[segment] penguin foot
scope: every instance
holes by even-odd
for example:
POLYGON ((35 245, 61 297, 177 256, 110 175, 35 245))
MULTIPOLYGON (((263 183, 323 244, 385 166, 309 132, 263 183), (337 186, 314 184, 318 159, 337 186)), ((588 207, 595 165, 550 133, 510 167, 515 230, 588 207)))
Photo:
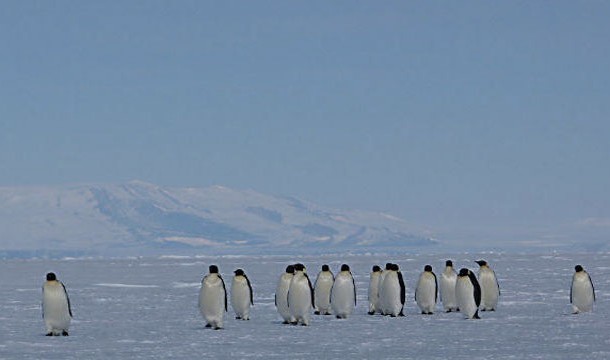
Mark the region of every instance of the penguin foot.
POLYGON ((448 313, 452 312, 452 309, 448 309, 447 311, 446 309, 446 313, 448 313))
POLYGON ((212 325, 208 323, 208 324, 205 325, 205 328, 211 328, 212 326, 212 325))
POLYGON ((48 334, 47 332, 45 336, 53 336, 53 333, 52 332, 48 332, 48 334))
POLYGON ((374 315, 376 313, 374 311, 370 311, 366 314, 370 315, 374 315))
POLYGON ((480 318, 478 314, 478 309, 477 312, 476 311, 473 317, 473 319, 480 319, 480 318))
POLYGON ((315 311, 314 312, 315 315, 320 315, 320 311, 317 310, 315 311))
POLYGON ((390 317, 394 318, 397 317, 396 315, 392 314, 390 314, 390 317))
POLYGON ((325 312, 324 315, 333 315, 329 312, 325 312))
POLYGON ((290 323, 291 325, 295 325, 295 327, 298 323, 298 321, 295 321, 290 323))
POLYGON ((69 336, 68 332, 65 330, 62 331, 62 336, 69 336))
POLYGON ((284 321, 281 323, 286 325, 291 323, 287 321, 284 321))
POLYGON ((215 328, 214 326, 214 330, 220 330, 223 328, 221 327, 216 326, 215 328))
POLYGON ((236 316, 235 319, 238 320, 243 319, 239 316, 236 316))

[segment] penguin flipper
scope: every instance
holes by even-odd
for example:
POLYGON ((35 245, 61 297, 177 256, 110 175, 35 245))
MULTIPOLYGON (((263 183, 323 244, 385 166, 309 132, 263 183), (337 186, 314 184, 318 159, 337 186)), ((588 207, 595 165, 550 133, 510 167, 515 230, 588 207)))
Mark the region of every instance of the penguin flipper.
POLYGON ((310 280, 307 274, 305 272, 304 274, 303 274, 307 280, 310 289, 311 303, 312 307, 315 308, 314 290, 314 288, 313 288, 310 280))
POLYGON ((245 278, 249 289, 250 297, 250 301, 251 305, 254 305, 253 300, 253 290, 250 282, 248 277, 245 274, 244 276, 245 278))
POLYGON ((63 283, 60 282, 60 285, 61 283, 63 289, 66 296, 68 307, 68 309, 70 317, 73 317, 71 309, 71 305, 69 297, 66 289, 63 283))
POLYGON ((397 273, 397 275, 398 279, 401 290, 401 295, 400 293, 401 299, 401 304, 404 305, 406 298, 406 290, 402 274, 399 270, 397 273))
POLYGON ((225 283, 222 277, 223 276, 218 275, 218 276, 221 281, 223 287, 224 295, 225 312, 229 312, 228 311, 227 293, 225 283))

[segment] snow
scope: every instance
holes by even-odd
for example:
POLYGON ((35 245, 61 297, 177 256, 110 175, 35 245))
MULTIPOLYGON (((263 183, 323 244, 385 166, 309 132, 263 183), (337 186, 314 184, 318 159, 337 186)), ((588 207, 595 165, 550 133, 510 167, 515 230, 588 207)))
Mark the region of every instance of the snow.
POLYGON ((458 359, 610 359, 610 267, 610 254, 555 254, 533 255, 486 253, 481 254, 426 255, 392 254, 297 256, 167 256, 156 258, 48 260, 4 260, 0 262, 0 359, 91 359, 114 358, 145 359, 240 358, 305 358, 458 359), (324 262, 336 273, 343 262, 350 265, 356 281, 358 304, 353 315, 345 320, 313 315, 310 327, 282 325, 274 306, 274 292, 277 280, 287 264, 302 261, 313 279, 324 262), (473 260, 486 259, 498 276, 502 292, 497 312, 481 312, 482 320, 466 320, 458 313, 443 313, 439 303, 433 316, 420 315, 413 298, 415 282, 424 265, 431 264, 437 275, 441 273, 445 259, 453 259, 456 268, 479 268, 473 260), (234 320, 231 307, 225 319, 225 329, 218 331, 206 329, 197 308, 199 282, 211 263, 217 264, 228 286, 235 268, 243 268, 251 280, 255 298, 250 321, 234 320), (366 294, 370 269, 375 264, 382 265, 389 261, 398 263, 406 278, 408 302, 404 319, 367 315, 366 294), (54 271, 65 284, 70 295, 74 317, 69 337, 45 337, 40 307, 42 282, 47 271, 54 271), (597 301, 592 313, 571 315, 569 303, 569 289, 573 267, 581 263, 591 275, 596 288, 597 301))

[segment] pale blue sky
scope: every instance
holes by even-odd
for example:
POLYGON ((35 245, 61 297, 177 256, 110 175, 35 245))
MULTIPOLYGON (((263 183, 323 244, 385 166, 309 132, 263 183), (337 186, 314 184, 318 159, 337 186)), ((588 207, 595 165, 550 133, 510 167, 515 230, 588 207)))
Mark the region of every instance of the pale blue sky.
POLYGON ((384 211, 404 218, 442 240, 487 242, 535 240, 607 241, 610 231, 610 1, 369 1, 214 1, 3 1, 0 18, 0 186, 94 182, 114 183, 137 179, 170 186, 207 186, 216 184, 274 194, 295 196, 328 206, 384 211))

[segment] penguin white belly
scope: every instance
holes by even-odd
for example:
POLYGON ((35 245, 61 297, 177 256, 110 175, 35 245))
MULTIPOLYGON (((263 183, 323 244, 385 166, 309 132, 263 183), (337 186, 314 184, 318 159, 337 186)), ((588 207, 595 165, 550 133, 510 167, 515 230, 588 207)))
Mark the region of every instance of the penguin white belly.
POLYGON ((579 273, 574 275, 571 292, 572 296, 572 305, 574 313, 591 311, 593 306, 594 301, 593 288, 590 280, 588 275, 584 273, 579 273))
POLYGON ((388 306, 387 303, 387 297, 384 291, 384 286, 385 278, 387 274, 387 271, 383 270, 379 277, 379 284, 377 294, 378 292, 377 306, 379 307, 379 311, 382 315, 386 315, 388 306))
POLYGON ((457 279, 456 288, 456 296, 457 304, 460 310, 465 317, 470 319, 474 317, 477 312, 478 308, 475 301, 474 294, 474 287, 470 281, 467 277, 461 277, 457 279))
POLYGON ((379 287, 380 273, 376 272, 371 275, 368 291, 369 313, 373 314, 380 311, 379 296, 379 287))
POLYGON ((250 304, 251 306, 250 297, 250 289, 247 282, 245 278, 241 277, 237 278, 237 277, 232 280, 231 295, 231 304, 236 316, 241 319, 249 320, 250 304))
POLYGON ((493 271, 488 269, 482 269, 479 275, 479 279, 481 290, 481 309, 484 311, 492 311, 496 309, 498 301, 499 295, 499 290, 497 282, 495 275, 493 271))
POLYGON ((456 288, 457 276, 454 272, 446 273, 441 274, 440 285, 441 298, 443 305, 445 311, 456 311, 458 308, 455 292, 456 288))
POLYGON ((396 272, 391 272, 385 276, 382 287, 382 291, 384 299, 384 314, 393 316, 397 316, 401 313, 402 306, 400 296, 401 298, 401 291, 398 279, 396 272))
POLYGON ((315 303, 317 311, 321 314, 330 314, 331 308, 331 303, 330 299, 331 291, 334 282, 332 274, 328 273, 322 273, 316 281, 315 286, 314 292, 315 298, 315 303))
POLYGON ((63 286, 59 282, 52 284, 45 283, 43 293, 43 315, 47 333, 51 333, 54 335, 61 335, 63 331, 68 331, 70 325, 71 319, 68 303, 68 299, 63 286))
POLYGON ((222 282, 218 277, 210 278, 209 276, 203 281, 199 296, 199 309, 205 321, 211 326, 215 328, 222 328, 223 324, 225 309, 225 291, 222 282))
POLYGON ((286 273, 281 276, 276 289, 275 296, 276 305, 278 312, 282 318, 286 323, 291 323, 295 321, 291 314, 288 305, 288 293, 290 285, 293 275, 286 273))
POLYGON ((354 285, 352 277, 349 274, 345 275, 341 273, 336 278, 332 290, 331 296, 332 312, 339 318, 346 318, 351 315, 354 309, 355 303, 354 285))
POLYGON ((311 306, 311 289, 307 278, 302 274, 296 273, 292 279, 288 293, 288 306, 292 317, 296 322, 300 322, 305 325, 309 325, 311 306))
POLYGON ((428 314, 433 313, 436 303, 436 285, 434 277, 430 274, 425 273, 421 275, 417 285, 416 292, 416 300, 417 304, 422 312, 428 314))

